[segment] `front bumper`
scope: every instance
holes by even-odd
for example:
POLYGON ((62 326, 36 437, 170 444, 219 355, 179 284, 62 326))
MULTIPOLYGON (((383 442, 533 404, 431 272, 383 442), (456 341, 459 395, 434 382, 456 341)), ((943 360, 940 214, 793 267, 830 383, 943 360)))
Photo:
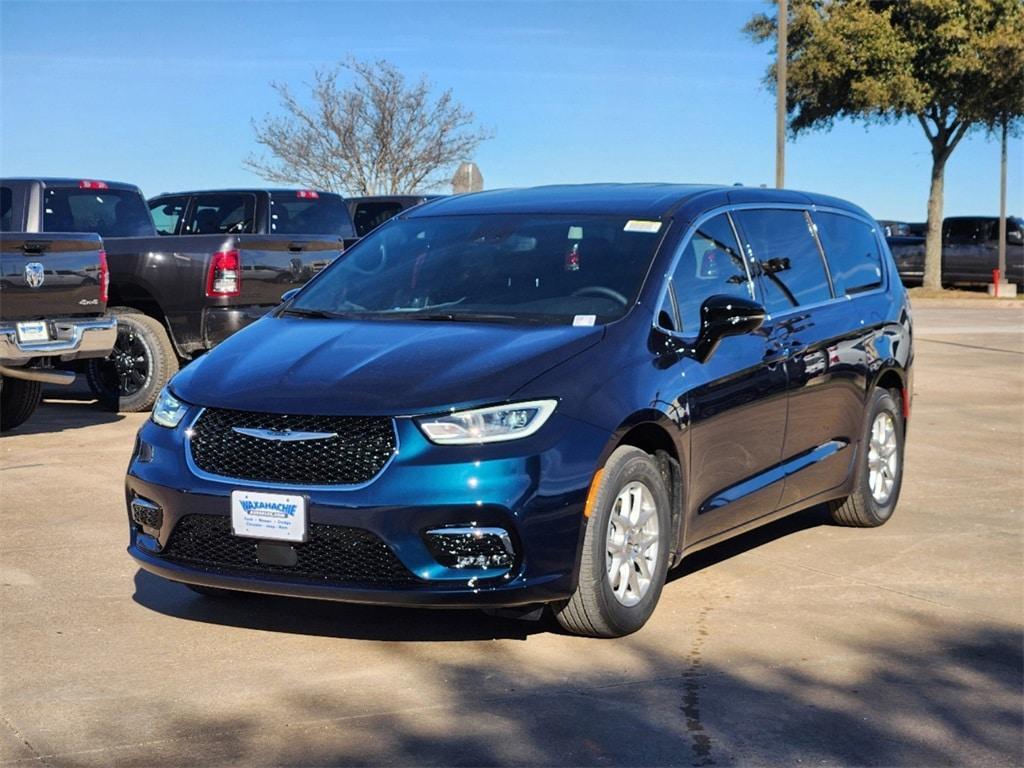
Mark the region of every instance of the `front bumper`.
MULTIPOLYGON (((160 506, 162 517, 159 529, 144 528, 130 519, 129 553, 142 568, 170 580, 245 591, 373 604, 450 607, 515 606, 556 601, 568 597, 575 587, 585 499, 596 464, 609 434, 556 413, 538 434, 522 440, 476 446, 437 446, 429 443, 410 419, 396 419, 400 451, 377 478, 364 486, 349 489, 305 487, 309 525, 354 529, 372 534, 387 546, 411 577, 400 583, 361 583, 305 573, 289 573, 287 567, 261 571, 177 559, 172 538, 178 523, 187 515, 230 516, 230 495, 233 490, 255 490, 245 482, 196 474, 187 462, 183 443, 186 418, 177 430, 164 429, 149 422, 142 428, 126 481, 127 503, 139 496, 160 506), (515 563, 507 572, 448 568, 436 560, 424 538, 426 530, 461 525, 501 528, 509 532, 515 548, 515 563)), ((290 485, 280 492, 296 493, 290 485)))
POLYGON ((59 318, 47 319, 53 339, 39 343, 23 343, 18 340, 15 322, 0 323, 0 364, 15 366, 27 365, 32 359, 44 357, 51 358, 56 357, 63 361, 107 356, 115 344, 117 336, 117 323, 114 317, 96 318, 59 318))

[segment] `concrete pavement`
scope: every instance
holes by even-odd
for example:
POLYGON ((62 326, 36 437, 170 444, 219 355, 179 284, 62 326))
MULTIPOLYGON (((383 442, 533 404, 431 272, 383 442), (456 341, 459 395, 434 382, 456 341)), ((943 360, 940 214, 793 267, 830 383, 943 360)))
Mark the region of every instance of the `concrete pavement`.
POLYGON ((50 399, 24 428, 0 440, 0 766, 349 765, 1020 765, 1024 760, 1022 709, 1024 602, 1024 312, 928 307, 916 311, 917 369, 903 495, 893 521, 878 530, 845 529, 826 524, 822 509, 809 510, 687 559, 666 588, 651 624, 631 637, 606 642, 563 636, 549 627, 464 612, 385 609, 252 596, 228 601, 205 598, 137 570, 127 555, 122 481, 135 430, 145 416, 107 414, 85 400, 50 399))

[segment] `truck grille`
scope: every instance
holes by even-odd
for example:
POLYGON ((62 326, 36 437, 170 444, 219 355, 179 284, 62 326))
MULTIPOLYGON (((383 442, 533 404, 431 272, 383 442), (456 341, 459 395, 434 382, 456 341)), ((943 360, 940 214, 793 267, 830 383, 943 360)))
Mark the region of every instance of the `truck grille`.
POLYGON ((307 542, 292 544, 298 557, 295 566, 276 565, 260 562, 257 557, 257 540, 232 535, 229 517, 206 515, 186 515, 179 520, 161 554, 163 558, 182 564, 215 571, 258 574, 262 573, 357 585, 411 585, 419 581, 398 559, 387 544, 371 532, 356 528, 310 523, 307 542))
POLYGON ((396 451, 396 443, 392 420, 387 417, 366 417, 283 415, 209 408, 204 411, 194 425, 189 445, 194 463, 199 469, 212 474, 233 478, 300 485, 353 485, 368 482, 380 472, 396 451), (330 438, 287 440, 267 439, 239 433, 234 428, 331 434, 330 438))

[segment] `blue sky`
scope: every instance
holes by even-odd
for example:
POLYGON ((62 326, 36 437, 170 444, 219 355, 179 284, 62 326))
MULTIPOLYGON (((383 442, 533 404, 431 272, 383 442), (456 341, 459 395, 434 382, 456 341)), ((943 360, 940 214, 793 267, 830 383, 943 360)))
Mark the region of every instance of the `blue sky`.
MULTIPOLYGON (((147 195, 182 189, 261 183, 241 162, 256 147, 250 121, 279 108, 268 82, 279 79, 301 88, 316 67, 329 65, 351 54, 364 59, 386 58, 414 78, 424 73, 439 88, 449 88, 495 135, 476 156, 488 188, 565 182, 656 181, 772 183, 774 178, 774 101, 761 85, 770 51, 752 44, 739 32, 745 20, 766 6, 760 2, 414 2, 192 2, 0 2, 0 174, 108 178, 136 182, 147 195)), ((787 186, 837 195, 861 204, 879 218, 924 220, 930 167, 929 147, 917 123, 870 127, 849 123, 790 142, 787 151, 787 186)), ((999 144, 980 133, 965 138, 947 166, 946 214, 997 213, 999 144)), ((1011 144, 1010 212, 1024 215, 1024 152, 1020 139, 1011 144)))

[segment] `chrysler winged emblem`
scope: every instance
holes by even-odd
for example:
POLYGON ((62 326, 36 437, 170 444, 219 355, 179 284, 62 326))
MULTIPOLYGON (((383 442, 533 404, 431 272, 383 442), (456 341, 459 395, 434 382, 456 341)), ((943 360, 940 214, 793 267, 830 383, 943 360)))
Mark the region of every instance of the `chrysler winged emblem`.
POLYGON ((38 288, 43 285, 45 278, 44 266, 38 262, 30 262, 25 265, 24 272, 25 280, 28 286, 32 288, 38 288))
POLYGON ((319 440, 329 439, 338 437, 337 432, 316 432, 294 431, 287 429, 281 430, 232 427, 233 432, 258 439, 285 442, 319 440))

